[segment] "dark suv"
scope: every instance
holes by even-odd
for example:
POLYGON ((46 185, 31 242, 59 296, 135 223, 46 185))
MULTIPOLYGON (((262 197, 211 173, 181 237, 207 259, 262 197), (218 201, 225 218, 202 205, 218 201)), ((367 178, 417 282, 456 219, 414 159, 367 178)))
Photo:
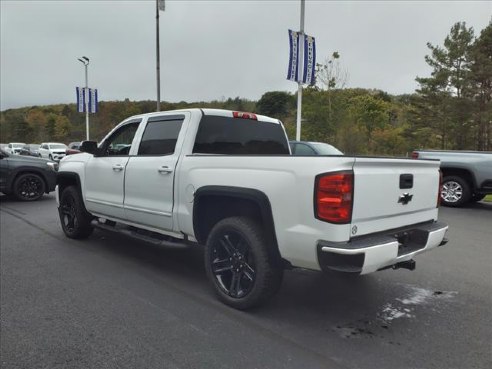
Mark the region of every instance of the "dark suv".
POLYGON ((55 190, 56 182, 56 172, 58 168, 58 164, 48 160, 28 156, 12 155, 0 149, 0 192, 13 195, 18 199, 24 201, 32 201, 37 200, 45 194, 55 190))

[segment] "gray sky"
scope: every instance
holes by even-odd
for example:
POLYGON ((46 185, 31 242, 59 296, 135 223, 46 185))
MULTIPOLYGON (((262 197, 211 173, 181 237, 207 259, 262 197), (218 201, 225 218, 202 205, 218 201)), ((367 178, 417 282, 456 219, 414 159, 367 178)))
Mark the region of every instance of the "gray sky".
MULTIPOLYGON (((100 100, 156 100, 155 61, 155 0, 104 1, 100 0, 43 1, 0 0, 1 21, 0 92, 0 110, 31 105, 75 102, 75 86, 84 86, 84 68, 76 58, 85 55, 90 58, 89 87, 98 88, 100 100)), ((238 96, 256 100, 265 92, 275 90, 296 92, 296 84, 286 80, 288 57, 288 28, 298 30, 300 21, 300 0, 278 1, 198 1, 166 1, 166 11, 161 13, 161 100, 174 102, 212 100, 238 96)), ((415 76, 429 76, 430 70, 423 58, 429 52, 425 43, 441 44, 455 22, 464 21, 475 29, 476 36, 487 25, 492 14, 492 2, 404 1, 316 1, 306 0, 305 32, 316 37, 318 62, 327 57, 334 51, 340 51, 342 64, 349 72, 348 87, 378 88, 393 94, 412 93, 416 87, 415 76)))

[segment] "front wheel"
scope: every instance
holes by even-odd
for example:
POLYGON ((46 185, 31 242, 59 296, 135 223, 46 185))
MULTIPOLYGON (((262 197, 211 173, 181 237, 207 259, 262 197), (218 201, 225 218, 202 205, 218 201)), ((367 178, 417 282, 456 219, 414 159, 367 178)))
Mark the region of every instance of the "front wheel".
POLYGON ((89 237, 92 234, 93 230, 91 223, 93 217, 85 208, 84 204, 78 189, 74 186, 69 186, 62 191, 60 198, 60 205, 58 209, 62 228, 67 237, 75 239, 81 239, 89 237))
POLYGON ((33 201, 37 200, 42 197, 45 192, 46 186, 44 180, 37 174, 31 173, 21 174, 21 175, 15 179, 13 186, 13 193, 15 197, 19 200, 24 201, 33 201))
POLYGON ((471 197, 471 192, 469 184, 462 178, 458 176, 446 176, 443 180, 441 192, 442 205, 450 207, 459 207, 463 205, 469 201, 471 197))
POLYGON ((281 284, 283 273, 282 263, 273 256, 274 253, 269 253, 266 235, 262 228, 249 218, 241 217, 232 217, 221 220, 214 226, 207 240, 205 255, 205 264, 207 275, 213 286, 220 300, 226 304, 237 309, 245 309, 260 305, 277 292, 281 284))

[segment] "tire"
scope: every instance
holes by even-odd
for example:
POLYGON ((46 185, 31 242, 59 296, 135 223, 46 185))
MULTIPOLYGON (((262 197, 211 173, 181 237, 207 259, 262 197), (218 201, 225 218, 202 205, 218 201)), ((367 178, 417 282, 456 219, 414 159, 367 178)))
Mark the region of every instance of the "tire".
POLYGON ((470 201, 472 195, 469 184, 462 177, 456 176, 446 176, 443 180, 441 194, 442 205, 450 207, 459 207, 465 204, 470 201))
POLYGON ((69 186, 64 189, 60 197, 60 205, 58 209, 62 228, 66 236, 73 239, 83 239, 88 237, 92 234, 93 230, 91 223, 93 217, 85 208, 79 190, 74 186, 69 186))
POLYGON ((40 199, 44 194, 46 189, 46 185, 43 178, 39 175, 34 173, 26 173, 18 176, 15 180, 13 184, 12 192, 16 199, 23 201, 34 201, 40 199))
POLYGON ((205 254, 205 264, 207 275, 213 286, 220 300, 231 307, 241 310, 259 306, 275 294, 280 287, 283 276, 283 268, 280 261, 269 253, 266 235, 261 227, 249 218, 241 217, 232 217, 221 220, 214 226, 207 240, 205 254))

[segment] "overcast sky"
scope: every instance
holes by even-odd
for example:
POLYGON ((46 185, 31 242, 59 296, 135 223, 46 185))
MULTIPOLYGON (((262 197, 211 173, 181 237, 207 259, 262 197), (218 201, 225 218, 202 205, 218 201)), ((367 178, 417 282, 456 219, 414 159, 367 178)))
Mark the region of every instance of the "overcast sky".
MULTIPOLYGON (((100 0, 42 1, 1 0, 0 110, 25 106, 75 102, 75 86, 84 86, 84 68, 77 58, 84 55, 90 58, 89 87, 98 88, 100 100, 156 100, 155 43, 155 0, 104 1, 100 0)), ((160 12, 161 62, 161 101, 207 101, 237 96, 256 100, 266 91, 279 90, 295 92, 297 84, 286 80, 288 57, 288 28, 298 30, 300 22, 300 0, 279 1, 241 1, 233 0, 209 1, 167 0, 165 12, 160 12)), ((492 2, 405 1, 316 1, 306 0, 305 32, 316 37, 318 61, 327 57, 334 51, 340 51, 342 64, 349 72, 348 87, 378 88, 393 94, 412 93, 416 87, 415 76, 429 76, 430 70, 423 58, 429 52, 425 43, 441 44, 455 22, 464 21, 475 29, 476 36, 489 23, 492 13, 492 2)))

